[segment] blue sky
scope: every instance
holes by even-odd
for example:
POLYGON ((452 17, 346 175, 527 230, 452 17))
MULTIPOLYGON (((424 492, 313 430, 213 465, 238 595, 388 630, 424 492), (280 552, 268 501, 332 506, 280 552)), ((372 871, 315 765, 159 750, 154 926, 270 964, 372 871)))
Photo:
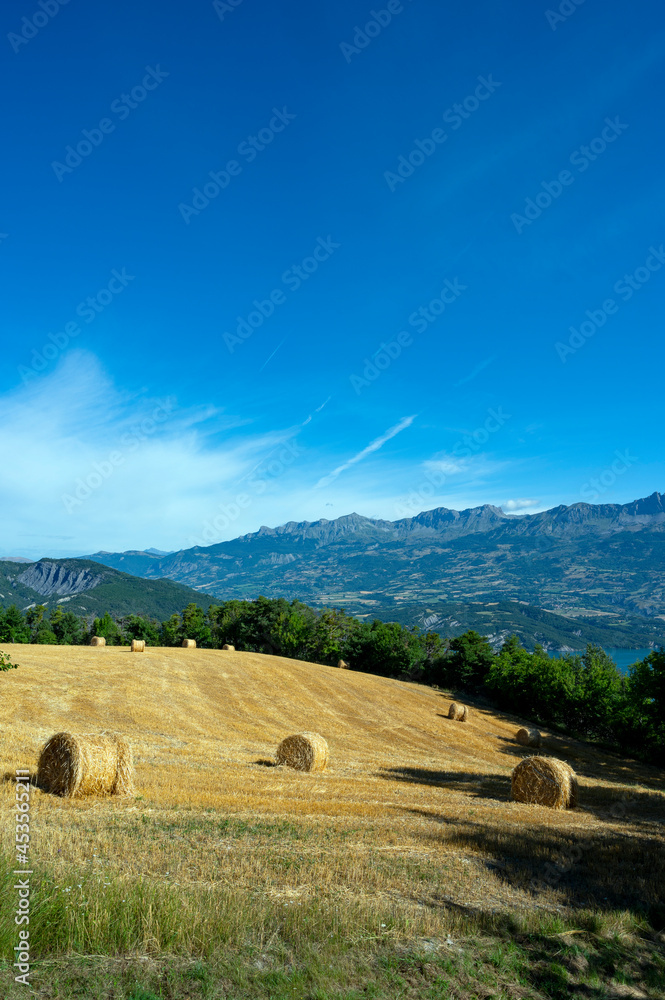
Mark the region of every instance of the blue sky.
POLYGON ((462 508, 488 502, 520 514, 576 501, 624 502, 665 488, 662 442, 662 307, 665 296, 665 222, 661 189, 665 10, 647 0, 544 4, 476 2, 451 8, 433 0, 391 0, 390 4, 249 0, 196 4, 10 0, 3 6, 3 208, 0 220, 5 337, 0 379, 1 554, 35 557, 154 546, 167 550, 231 538, 265 524, 357 513, 392 519, 436 506, 462 508))

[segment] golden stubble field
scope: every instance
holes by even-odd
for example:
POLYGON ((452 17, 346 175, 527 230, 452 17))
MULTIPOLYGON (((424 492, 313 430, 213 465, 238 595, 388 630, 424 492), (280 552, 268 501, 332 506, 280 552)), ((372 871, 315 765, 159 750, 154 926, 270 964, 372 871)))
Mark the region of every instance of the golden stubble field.
MULTIPOLYGON (((663 900, 665 776, 662 771, 607 755, 582 744, 546 733, 542 753, 569 761, 580 777, 580 807, 565 813, 509 802, 511 769, 532 752, 514 743, 515 728, 526 721, 472 706, 468 723, 448 720, 449 696, 426 687, 278 657, 241 652, 151 648, 141 655, 122 648, 19 646, 12 651, 21 668, 0 675, 0 766, 4 775, 3 841, 10 852, 13 839, 13 785, 10 779, 18 766, 35 770, 40 746, 55 732, 119 731, 132 741, 136 767, 136 795, 130 798, 63 800, 33 788, 31 804, 31 862, 52 873, 53 891, 80 891, 81 871, 96 879, 100 894, 119 886, 114 905, 121 907, 136 881, 176 894, 184 906, 214 905, 215 892, 245 896, 254 905, 363 905, 394 913, 424 934, 441 934, 469 914, 566 909, 620 910, 663 900), (282 737, 305 729, 320 732, 330 744, 330 767, 322 774, 304 774, 271 765, 282 737)), ((158 928, 144 926, 142 947, 164 948, 158 928)), ((195 934, 186 946, 201 945, 195 934)))

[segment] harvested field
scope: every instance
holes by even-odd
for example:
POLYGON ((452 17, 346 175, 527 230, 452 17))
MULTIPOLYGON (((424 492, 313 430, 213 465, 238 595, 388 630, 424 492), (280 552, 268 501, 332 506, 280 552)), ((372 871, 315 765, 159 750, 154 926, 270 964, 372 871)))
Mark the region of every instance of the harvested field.
MULTIPOLYGON (((180 951, 199 953, 218 930, 220 900, 243 898, 252 928, 270 924, 271 915, 293 906, 339 921, 353 912, 353 927, 379 918, 395 936, 414 934, 438 940, 469 927, 469 920, 493 920, 504 914, 574 913, 578 907, 607 913, 657 905, 665 884, 665 775, 659 770, 604 754, 584 744, 545 733, 549 755, 569 762, 579 777, 579 805, 575 810, 557 811, 510 802, 511 771, 532 750, 515 744, 515 728, 528 722, 474 706, 464 727, 447 724, 449 695, 422 686, 275 657, 241 652, 152 648, 138 670, 127 648, 107 647, 103 659, 90 647, 21 646, 16 649, 19 670, 3 675, 0 709, 0 764, 7 779, 20 766, 36 771, 39 749, 53 732, 118 731, 132 743, 135 766, 135 798, 63 799, 32 788, 32 862, 59 890, 83 870, 89 879, 105 876, 116 913, 137 904, 132 892, 154 893, 154 914, 167 896, 192 917, 173 930, 135 920, 144 938, 131 941, 131 950, 171 948, 174 932, 180 951), (308 773, 273 766, 275 749, 286 733, 319 732, 330 746, 330 762, 325 771, 308 773)), ((80 935, 63 917, 52 949, 112 953, 120 944, 80 935)), ((5 843, 9 843, 11 780, 2 785, 5 843)), ((8 941, 14 930, 2 924, 8 941)))

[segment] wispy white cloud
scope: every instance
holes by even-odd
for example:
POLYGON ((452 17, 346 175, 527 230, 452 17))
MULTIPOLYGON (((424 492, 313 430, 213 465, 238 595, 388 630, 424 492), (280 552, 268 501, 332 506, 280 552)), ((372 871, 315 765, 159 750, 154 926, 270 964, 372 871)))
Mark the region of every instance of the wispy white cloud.
POLYGON ((423 468, 426 472, 441 474, 445 477, 460 477, 457 486, 461 483, 477 485, 486 482, 509 465, 508 461, 503 461, 493 458, 486 454, 479 452, 478 454, 459 457, 453 454, 445 453, 439 453, 429 460, 423 463, 423 468))
MULTIPOLYGON (((70 350, 54 371, 0 396, 0 467, 4 472, 0 501, 0 553, 30 557, 80 555, 104 549, 111 551, 149 547, 170 550, 231 539, 265 524, 275 526, 290 520, 314 520, 331 513, 325 502, 335 502, 335 514, 375 511, 390 517, 394 487, 394 461, 372 463, 372 476, 341 477, 327 493, 311 489, 326 471, 330 431, 337 435, 325 417, 326 399, 291 425, 265 429, 265 416, 229 413, 208 401, 185 407, 174 397, 155 398, 146 391, 131 393, 116 385, 92 353, 70 350)), ((335 470, 333 479, 374 453, 413 422, 412 415, 399 422, 335 470)))
MULTIPOLYGON (((345 461, 328 457, 339 442, 340 422, 331 418, 324 395, 280 411, 290 413, 281 426, 271 426, 272 405, 266 408, 264 400, 242 399, 242 413, 228 412, 209 398, 190 406, 173 397, 154 397, 149 390, 129 391, 116 385, 92 353, 71 350, 54 371, 0 396, 0 554, 33 557, 79 555, 103 549, 114 551, 152 546, 166 551, 233 538, 267 525, 357 513, 394 521, 396 508, 408 494, 419 511, 438 506, 460 509, 515 496, 510 490, 531 489, 532 470, 519 471, 521 459, 502 460, 491 452, 457 454, 458 448, 433 453, 427 462, 413 452, 423 446, 415 432, 403 440, 404 447, 384 447, 415 422, 415 416, 406 416, 345 461)), ((511 513, 532 513, 540 502, 520 494, 503 505, 511 513)), ((545 499, 552 507, 560 497, 548 495, 545 499)))
POLYGON ((444 476, 455 475, 468 470, 468 464, 465 460, 451 456, 444 456, 439 458, 427 461, 423 463, 423 467, 426 472, 435 472, 442 473, 444 476))
POLYGON ((410 426, 416 418, 417 415, 413 415, 404 418, 397 424, 372 441, 371 443, 351 458, 339 466, 330 473, 322 478, 316 483, 315 488, 322 488, 330 485, 344 472, 381 448, 390 440, 410 426))
POLYGON ((540 500, 531 498, 519 498, 515 499, 510 499, 501 505, 503 510, 506 512, 514 513, 529 510, 539 505, 540 500))
POLYGON ((4 471, 0 502, 0 550, 35 556, 44 555, 53 538, 75 539, 69 553, 152 545, 167 550, 187 544, 187 536, 196 532, 212 507, 241 490, 243 476, 300 431, 298 427, 259 432, 248 418, 226 413, 210 404, 182 408, 174 397, 160 398, 128 393, 116 387, 91 353, 71 350, 54 372, 21 386, 0 397, 0 466, 4 471))

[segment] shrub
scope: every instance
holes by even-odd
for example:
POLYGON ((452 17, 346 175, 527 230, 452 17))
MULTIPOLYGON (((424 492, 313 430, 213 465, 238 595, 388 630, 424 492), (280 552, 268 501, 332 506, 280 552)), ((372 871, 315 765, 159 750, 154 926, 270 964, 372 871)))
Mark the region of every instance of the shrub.
POLYGON ((18 668, 18 664, 12 662, 8 654, 0 651, 0 671, 5 671, 18 668))

